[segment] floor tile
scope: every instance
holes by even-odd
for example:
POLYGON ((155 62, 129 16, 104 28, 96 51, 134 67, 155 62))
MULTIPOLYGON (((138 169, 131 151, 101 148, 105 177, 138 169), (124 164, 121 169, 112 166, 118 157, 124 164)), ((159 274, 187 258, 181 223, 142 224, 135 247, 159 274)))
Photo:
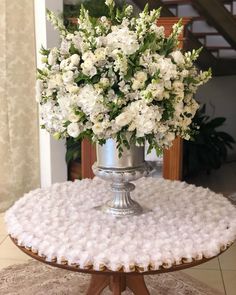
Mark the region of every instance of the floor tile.
POLYGON ((189 182, 200 186, 207 187, 216 192, 219 192, 224 193, 227 195, 231 194, 235 192, 236 192, 236 184, 235 180, 236 174, 236 162, 231 162, 233 163, 225 163, 221 168, 216 170, 212 170, 210 174, 208 175, 205 173, 200 174, 197 176, 191 178, 187 181, 189 182))
POLYGON ((26 260, 22 260, 8 259, 0 259, 0 270, 11 265, 26 263, 27 262, 26 260))
POLYGON ((221 275, 221 272, 217 270, 204 270, 196 269, 190 268, 192 269, 187 269, 183 271, 185 273, 202 282, 211 287, 220 291, 224 294, 225 294, 224 290, 224 286, 221 275))
POLYGON ((0 235, 7 235, 7 233, 4 221, 4 214, 2 213, 0 213, 0 235))
MULTIPOLYGON (((232 270, 236 271, 236 246, 232 246, 224 253, 219 256, 220 266, 222 270, 232 270)), ((236 295, 236 292, 235 293, 236 295)))
POLYGON ((6 235, 0 235, 0 246, 2 243, 7 237, 6 235))
POLYGON ((193 268, 194 269, 198 269, 213 270, 220 270, 220 266, 219 263, 218 258, 215 258, 205 263, 199 265, 193 268))
POLYGON ((25 254, 19 249, 17 247, 10 239, 8 236, 4 242, 0 245, 0 259, 15 260, 13 259, 20 260, 28 260, 29 258, 29 256, 25 254))
POLYGON ((236 271, 222 271, 223 278, 225 285, 225 287, 227 295, 235 295, 236 293, 236 271))

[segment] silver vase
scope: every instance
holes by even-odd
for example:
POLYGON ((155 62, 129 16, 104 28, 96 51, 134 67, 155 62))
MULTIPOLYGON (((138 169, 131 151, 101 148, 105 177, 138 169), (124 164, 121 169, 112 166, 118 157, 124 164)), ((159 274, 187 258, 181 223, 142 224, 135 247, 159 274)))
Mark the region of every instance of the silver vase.
POLYGON ((105 144, 101 145, 97 144, 96 148, 97 162, 93 166, 93 170, 94 174, 107 181, 111 181, 111 190, 113 193, 113 198, 99 208, 102 210, 115 216, 137 215, 142 213, 142 207, 135 201, 131 197, 129 193, 135 189, 135 185, 129 182, 147 175, 149 169, 144 159, 144 147, 140 146, 140 147, 135 146, 134 144, 130 146, 130 149, 124 148, 121 158, 119 155, 116 141, 112 139, 108 139, 105 144))

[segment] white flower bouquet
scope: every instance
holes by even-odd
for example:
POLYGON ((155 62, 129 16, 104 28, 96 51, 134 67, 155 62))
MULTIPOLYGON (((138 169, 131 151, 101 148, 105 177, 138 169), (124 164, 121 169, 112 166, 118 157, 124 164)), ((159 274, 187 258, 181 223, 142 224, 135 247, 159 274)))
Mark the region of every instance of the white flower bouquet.
POLYGON ((191 135, 190 124, 199 106, 193 97, 199 85, 205 83, 211 76, 210 70, 205 72, 198 71, 193 63, 197 58, 200 50, 194 50, 183 54, 178 48, 178 37, 182 29, 181 21, 174 25, 170 36, 164 37, 164 27, 156 25, 161 10, 148 11, 148 6, 136 17, 132 17, 132 6, 125 5, 122 10, 116 9, 113 0, 106 0, 105 4, 109 7, 109 17, 94 18, 90 17, 88 12, 82 7, 78 22, 77 30, 73 32, 67 31, 61 19, 55 16, 52 12, 48 12, 48 18, 59 31, 61 38, 60 48, 40 49, 43 56, 44 67, 38 70, 37 89, 37 99, 40 104, 40 110, 41 126, 47 130, 57 138, 73 137, 77 140, 87 137, 102 144, 109 138, 116 139, 118 148, 121 154, 123 146, 129 147, 130 142, 141 146, 147 140, 150 145, 150 149, 155 148, 157 152, 164 148, 170 147, 173 140, 178 136, 189 140, 191 135))

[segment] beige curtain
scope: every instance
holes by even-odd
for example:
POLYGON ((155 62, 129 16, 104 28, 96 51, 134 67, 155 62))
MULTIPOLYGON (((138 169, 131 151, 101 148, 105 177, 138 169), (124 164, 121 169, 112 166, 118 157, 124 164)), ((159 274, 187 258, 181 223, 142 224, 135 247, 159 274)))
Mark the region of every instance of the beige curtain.
POLYGON ((37 114, 37 106, 35 102, 35 53, 33 0, 0 0, 0 212, 6 209, 18 198, 26 192, 38 186, 39 182, 38 131, 37 114))

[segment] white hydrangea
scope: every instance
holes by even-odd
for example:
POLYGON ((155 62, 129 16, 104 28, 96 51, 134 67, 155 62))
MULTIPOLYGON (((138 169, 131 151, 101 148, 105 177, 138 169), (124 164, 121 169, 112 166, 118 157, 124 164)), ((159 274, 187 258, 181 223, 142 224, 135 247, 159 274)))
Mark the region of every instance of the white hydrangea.
POLYGON ((132 31, 130 31, 128 27, 120 27, 122 28, 116 27, 112 27, 112 32, 107 35, 105 41, 106 46, 110 49, 110 51, 114 50, 115 49, 120 49, 125 55, 129 55, 133 54, 138 50, 139 46, 136 33, 132 31))
POLYGON ((97 73, 97 69, 92 61, 93 60, 89 60, 89 59, 83 62, 85 63, 81 64, 82 72, 85 75, 91 77, 95 76, 97 73))
POLYGON ((40 107, 40 124, 45 127, 48 131, 53 134, 58 133, 62 133, 65 131, 64 122, 65 119, 61 111, 60 107, 55 105, 55 102, 51 101, 48 101, 40 107))
POLYGON ((72 83, 73 81, 74 75, 73 71, 67 71, 63 73, 62 78, 63 82, 66 84, 72 83))
POLYGON ((82 58, 84 62, 81 64, 82 72, 85 75, 92 77, 97 74, 97 69, 95 65, 96 61, 96 57, 95 56, 91 51, 86 51, 82 56, 82 58))
POLYGON ((175 64, 173 64, 170 58, 159 58, 158 62, 158 66, 157 66, 161 76, 164 81, 169 80, 171 79, 176 78, 177 74, 177 69, 175 64))
POLYGON ((106 59, 107 55, 107 49, 103 47, 99 47, 101 48, 97 48, 94 52, 94 57, 98 65, 102 65, 106 59))
POLYGON ((62 82, 63 80, 61 74, 57 73, 58 74, 54 74, 51 76, 50 77, 49 81, 48 79, 47 90, 59 89, 57 88, 61 87, 62 82))
POLYGON ((90 115, 92 112, 98 99, 98 95, 93 86, 89 84, 90 85, 86 85, 80 89, 80 91, 77 96, 77 105, 82 109, 85 114, 90 115))
POLYGON ((163 100, 164 96, 164 92, 165 88, 164 89, 164 84, 163 82, 159 82, 153 81, 152 83, 148 85, 146 89, 143 91, 141 91, 141 96, 148 101, 156 100, 159 101, 163 100))
POLYGON ((143 134, 148 134, 152 133, 155 129, 156 123, 160 120, 162 116, 158 106, 148 106, 144 101, 140 100, 132 102, 128 107, 127 107, 125 111, 132 119, 128 129, 129 131, 133 131, 136 130, 136 136, 138 137, 142 137, 145 135, 143 134))
POLYGON ((139 71, 134 74, 134 78, 132 80, 133 84, 132 82, 132 89, 135 90, 142 89, 145 85, 145 83, 147 79, 147 73, 143 71, 139 71))

